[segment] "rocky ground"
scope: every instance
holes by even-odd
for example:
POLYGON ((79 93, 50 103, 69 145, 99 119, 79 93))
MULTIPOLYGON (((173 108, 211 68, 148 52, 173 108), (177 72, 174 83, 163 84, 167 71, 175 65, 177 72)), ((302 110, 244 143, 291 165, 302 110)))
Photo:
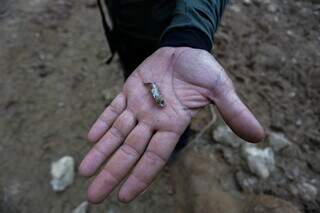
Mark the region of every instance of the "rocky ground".
MULTIPOLYGON (((320 49, 320 2, 316 0, 238 0, 229 5, 216 38, 213 53, 221 62, 232 77, 241 96, 262 122, 270 136, 258 146, 251 146, 238 139, 224 125, 214 111, 205 108, 194 120, 192 124, 195 139, 194 143, 164 169, 150 189, 129 205, 119 203, 114 195, 104 203, 96 206, 88 205, 88 212, 216 212, 237 213, 320 212, 320 49)), ((50 164, 66 155, 73 156, 76 166, 90 147, 85 141, 86 131, 104 107, 120 89, 122 84, 121 69, 117 60, 106 66, 103 61, 110 55, 103 33, 99 15, 94 1, 80 0, 1 0, 0 5, 0 158, 0 212, 10 213, 39 212, 58 213, 71 212, 85 200, 87 180, 75 174, 73 183, 63 192, 54 192, 51 188, 50 164)))

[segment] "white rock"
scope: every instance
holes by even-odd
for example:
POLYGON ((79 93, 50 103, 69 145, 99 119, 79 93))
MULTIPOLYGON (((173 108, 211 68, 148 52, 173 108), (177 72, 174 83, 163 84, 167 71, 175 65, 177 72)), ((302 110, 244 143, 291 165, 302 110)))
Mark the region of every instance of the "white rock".
POLYGON ((252 3, 251 0, 243 0, 243 3, 246 5, 250 5, 252 3))
POLYGON ((278 9, 277 5, 273 4, 269 4, 267 7, 267 10, 272 13, 276 12, 278 9))
POLYGON ((233 4, 230 6, 230 9, 234 12, 238 13, 241 12, 241 8, 237 5, 233 4))
POLYGON ((299 188, 300 195, 304 200, 308 201, 312 201, 312 200, 316 199, 318 192, 317 188, 313 185, 309 183, 306 182, 302 182, 304 183, 298 185, 298 190, 299 188))
POLYGON ((87 211, 88 206, 88 202, 86 201, 85 201, 81 203, 77 208, 72 211, 72 213, 86 213, 87 211))
POLYGON ((268 137, 268 143, 272 148, 275 152, 281 151, 283 149, 291 145, 291 142, 281 133, 271 133, 268 137))
POLYGON ((241 171, 238 171, 236 174, 236 180, 239 185, 240 186, 242 190, 247 191, 252 191, 254 189, 258 182, 259 181, 257 177, 253 176, 249 176, 249 175, 241 171))
POLYGON ((74 175, 74 160, 71 156, 66 156, 56 161, 51 164, 51 174, 52 178, 51 183, 52 189, 57 192, 60 192, 65 190, 65 188, 73 183, 74 175))
POLYGON ((214 140, 222 144, 225 144, 235 148, 239 147, 241 144, 245 143, 245 141, 241 139, 241 138, 234 134, 230 128, 224 125, 216 128, 213 132, 213 136, 214 140))
POLYGON ((242 147, 242 154, 243 156, 246 160, 249 168, 251 172, 255 174, 259 177, 264 179, 269 177, 270 173, 275 169, 275 163, 273 150, 269 147, 264 149, 257 148, 255 145, 249 144, 244 144, 242 147))
POLYGON ((291 30, 287 30, 286 33, 288 36, 293 36, 291 37, 295 36, 295 33, 291 30))

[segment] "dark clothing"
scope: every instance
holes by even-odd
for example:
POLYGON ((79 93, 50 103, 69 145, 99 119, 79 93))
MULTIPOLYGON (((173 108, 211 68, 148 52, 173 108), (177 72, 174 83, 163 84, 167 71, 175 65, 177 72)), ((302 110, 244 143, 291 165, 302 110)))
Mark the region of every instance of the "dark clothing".
MULTIPOLYGON (((127 37, 140 39, 152 43, 157 47, 170 46, 176 47, 181 46, 185 46, 202 49, 210 51, 212 47, 214 34, 216 31, 223 12, 228 0, 105 0, 107 4, 113 23, 114 29, 127 37)), ((119 41, 114 43, 119 43, 119 41)))
POLYGON ((117 37, 121 42, 118 43, 117 51, 120 59, 120 61, 124 70, 124 75, 125 79, 127 79, 137 66, 142 63, 144 59, 145 59, 149 56, 155 51, 157 50, 157 45, 156 43, 149 40, 145 40, 140 38, 130 37, 120 32, 116 32, 117 37))

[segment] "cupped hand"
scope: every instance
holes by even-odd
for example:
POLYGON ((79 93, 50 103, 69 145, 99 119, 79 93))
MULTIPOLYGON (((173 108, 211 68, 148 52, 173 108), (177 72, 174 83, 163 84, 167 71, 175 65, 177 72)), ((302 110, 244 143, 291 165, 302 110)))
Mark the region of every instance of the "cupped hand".
POLYGON ((183 47, 175 48, 164 47, 158 50, 144 61, 131 75, 125 83, 123 89, 108 107, 102 113, 89 132, 88 137, 90 141, 95 142, 94 146, 84 159, 79 168, 81 174, 85 176, 92 176, 104 165, 89 187, 88 192, 88 200, 93 203, 98 203, 104 200, 114 189, 118 185, 122 183, 118 196, 120 201, 127 202, 131 201, 148 187, 165 164, 173 151, 181 135, 199 109, 211 103, 215 104, 225 121, 238 136, 250 142, 258 142, 264 138, 263 128, 236 94, 232 82, 218 62, 207 51, 183 47), (154 82, 159 87, 165 102, 165 107, 160 107, 151 96, 149 84, 154 82))

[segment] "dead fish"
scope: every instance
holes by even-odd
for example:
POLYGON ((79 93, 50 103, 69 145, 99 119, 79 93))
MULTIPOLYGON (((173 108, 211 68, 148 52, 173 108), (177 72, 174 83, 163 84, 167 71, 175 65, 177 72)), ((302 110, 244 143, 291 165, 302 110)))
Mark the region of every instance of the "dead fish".
POLYGON ((165 105, 165 103, 162 95, 159 88, 155 82, 151 83, 147 83, 145 84, 149 85, 151 94, 155 101, 160 107, 164 107, 165 105))

